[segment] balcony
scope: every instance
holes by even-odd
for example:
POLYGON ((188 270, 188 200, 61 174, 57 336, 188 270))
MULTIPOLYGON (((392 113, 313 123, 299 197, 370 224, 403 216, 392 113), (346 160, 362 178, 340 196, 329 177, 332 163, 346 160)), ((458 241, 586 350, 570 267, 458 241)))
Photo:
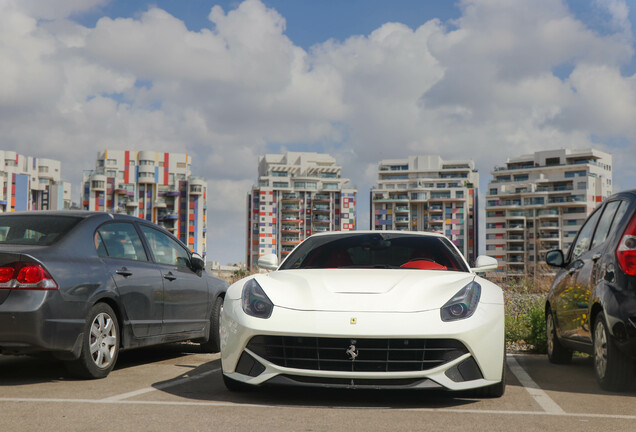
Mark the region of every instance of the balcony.
POLYGON ((283 202, 300 202, 301 199, 300 199, 299 195, 295 194, 283 194, 281 200, 283 202))
POLYGON ((523 224, 509 224, 506 228, 507 231, 520 230, 524 230, 525 228, 523 224))
POLYGON ((166 201, 162 199, 158 199, 154 201, 153 206, 156 208, 166 208, 167 206, 166 201))
POLYGON ((313 207, 313 211, 316 213, 330 213, 330 207, 329 205, 319 204, 315 204, 313 207))
POLYGON ((158 219, 160 221, 164 221, 177 220, 179 216, 178 215, 178 214, 171 212, 167 212, 169 213, 163 213, 159 214, 158 219))
POLYGON ((285 215, 285 214, 281 217, 281 221, 283 221, 289 223, 300 223, 300 221, 299 217, 292 214, 288 215, 285 215))
POLYGON ((283 205, 281 209, 282 212, 287 213, 293 212, 297 213, 301 210, 300 209, 298 206, 290 205, 283 205))
POLYGON ((284 245, 295 245, 300 243, 302 241, 297 238, 283 238, 280 242, 284 245))
POLYGON ((316 194, 313 198, 314 202, 327 202, 331 201, 331 198, 329 194, 316 194))

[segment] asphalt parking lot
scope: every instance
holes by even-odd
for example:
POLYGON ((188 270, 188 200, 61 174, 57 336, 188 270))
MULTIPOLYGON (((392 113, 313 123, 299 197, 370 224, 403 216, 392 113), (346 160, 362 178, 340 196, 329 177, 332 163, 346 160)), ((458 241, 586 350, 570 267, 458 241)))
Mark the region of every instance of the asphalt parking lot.
POLYGON ((482 400, 454 397, 438 391, 372 391, 272 388, 237 394, 228 392, 222 384, 219 355, 200 354, 197 346, 188 343, 122 352, 116 368, 105 380, 82 381, 71 378, 61 363, 39 358, 0 356, 0 431, 85 431, 97 429, 143 431, 321 431, 325 430, 386 431, 413 430, 605 430, 632 430, 636 421, 636 386, 628 393, 615 394, 602 391, 595 382, 590 359, 579 357, 569 366, 552 365, 541 355, 508 355, 507 392, 501 399, 482 400))

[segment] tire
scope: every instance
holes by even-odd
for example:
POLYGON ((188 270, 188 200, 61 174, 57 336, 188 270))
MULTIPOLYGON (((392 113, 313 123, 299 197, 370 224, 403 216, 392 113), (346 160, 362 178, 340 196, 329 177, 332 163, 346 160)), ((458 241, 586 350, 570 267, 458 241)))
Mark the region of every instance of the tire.
POLYGON ((231 392, 244 392, 252 390, 253 386, 244 383, 233 379, 229 377, 222 373, 223 381, 226 388, 228 390, 231 392))
POLYGON ((554 322, 554 318, 551 310, 549 308, 546 314, 546 348, 549 361, 554 364, 566 364, 570 362, 572 358, 572 351, 564 347, 559 340, 556 332, 556 328, 554 322))
POLYGON ((82 346, 79 359, 66 363, 69 371, 80 378, 91 379, 105 378, 113 369, 118 357, 120 341, 118 320, 112 308, 105 303, 98 303, 91 308, 88 314, 82 338, 82 346))
POLYGON ((210 320, 210 327, 207 341, 201 343, 200 345, 202 353, 216 353, 220 352, 220 317, 222 312, 224 300, 220 295, 216 300, 212 308, 210 320))
POLYGON ((593 342, 594 353, 593 355, 594 361, 594 369, 597 381, 602 389, 609 391, 623 391, 633 382, 634 376, 634 365, 627 356, 622 353, 616 345, 611 334, 609 333, 604 314, 603 311, 596 316, 594 323, 593 342))

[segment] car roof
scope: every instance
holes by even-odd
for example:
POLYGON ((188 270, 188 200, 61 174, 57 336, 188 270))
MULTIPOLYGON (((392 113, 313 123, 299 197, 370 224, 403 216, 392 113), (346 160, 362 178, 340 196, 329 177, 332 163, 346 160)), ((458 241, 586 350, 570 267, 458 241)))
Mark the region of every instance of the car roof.
POLYGON ((434 237, 447 238, 442 234, 432 232, 422 231, 411 231, 389 230, 356 230, 354 231, 334 231, 318 233, 311 235, 316 237, 321 236, 342 236, 364 234, 373 234, 412 235, 434 237))
POLYGON ((0 217, 7 216, 40 216, 63 217, 78 217, 83 219, 100 218, 115 220, 127 220, 131 221, 148 222, 143 219, 134 216, 123 214, 115 214, 106 212, 82 210, 34 210, 30 211, 20 211, 0 214, 0 217))

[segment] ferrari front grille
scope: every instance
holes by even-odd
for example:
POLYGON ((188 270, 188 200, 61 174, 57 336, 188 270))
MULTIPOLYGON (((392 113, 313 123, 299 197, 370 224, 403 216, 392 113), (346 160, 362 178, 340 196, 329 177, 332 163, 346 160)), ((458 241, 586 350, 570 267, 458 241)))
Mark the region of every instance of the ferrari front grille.
POLYGON ((246 347, 257 355, 279 366, 298 369, 333 371, 374 372, 424 371, 432 369, 468 353, 468 349, 460 341, 448 339, 356 338, 336 338, 258 335, 252 338, 246 347))

